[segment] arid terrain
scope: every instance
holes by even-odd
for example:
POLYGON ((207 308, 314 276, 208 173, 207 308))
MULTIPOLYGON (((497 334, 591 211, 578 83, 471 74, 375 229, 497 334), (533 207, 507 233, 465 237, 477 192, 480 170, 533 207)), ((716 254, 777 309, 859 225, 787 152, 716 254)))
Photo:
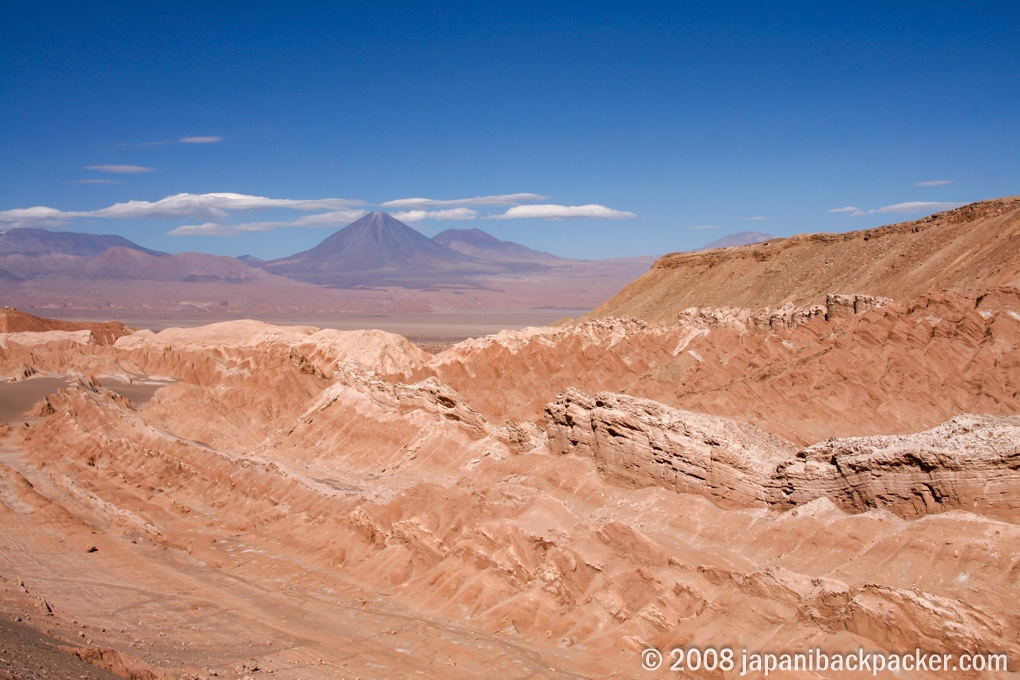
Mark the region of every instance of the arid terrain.
POLYGON ((824 303, 827 293, 860 293, 903 300, 943 290, 979 294, 993 286, 1016 286, 1016 261, 1020 230, 1017 212, 1020 207, 1020 197, 1011 197, 970 204, 916 221, 839 234, 808 234, 719 250, 672 254, 662 258, 646 273, 596 309, 591 316, 634 316, 652 322, 673 323, 677 312, 690 306, 720 306, 759 307, 824 303))
MULTIPOLYGON (((204 678, 665 678, 677 672, 641 668, 644 649, 731 648, 739 662, 733 672, 688 670, 686 677, 738 677, 741 651, 766 652, 1002 654, 1009 670, 876 672, 877 678, 1014 677, 1020 674, 1020 262, 1020 197, 978 203, 912 223, 841 235, 813 235, 669 256, 589 315, 573 322, 470 338, 433 353, 395 333, 232 321, 164 331, 33 326, 26 316, 0 334, 0 398, 12 403, 46 379, 67 379, 29 398, 30 408, 0 426, 0 677, 41 677, 53 658, 89 662, 58 677, 204 678)), ((860 678, 860 673, 789 671, 782 678, 860 678)))

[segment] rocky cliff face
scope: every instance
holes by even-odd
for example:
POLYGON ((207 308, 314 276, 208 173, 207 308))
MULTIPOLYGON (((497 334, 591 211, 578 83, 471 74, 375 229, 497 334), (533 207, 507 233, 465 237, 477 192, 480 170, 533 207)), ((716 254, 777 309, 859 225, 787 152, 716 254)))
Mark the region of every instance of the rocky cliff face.
POLYGON ((828 440, 797 451, 796 459, 779 465, 769 483, 769 498, 780 507, 789 507, 825 495, 847 510, 859 512, 878 507, 912 518, 953 509, 962 509, 1016 523, 1020 515, 1020 416, 1001 417, 968 414, 956 417, 930 430, 912 435, 859 437, 828 440))
POLYGON ((778 463, 793 453, 791 443, 734 420, 670 408, 652 401, 603 392, 591 397, 571 389, 545 410, 550 449, 555 452, 591 456, 606 477, 633 487, 643 487, 653 484, 679 492, 701 494, 723 507, 764 507, 768 500, 762 481, 770 476, 778 463))
POLYGON ((739 421, 669 408, 655 402, 611 393, 600 393, 592 397, 571 389, 546 408, 547 430, 551 451, 591 457, 605 478, 633 487, 659 486, 679 492, 700 494, 722 507, 773 507, 784 510, 825 497, 849 513, 884 508, 908 519, 960 508, 1015 523, 1020 517, 1020 416, 1004 417, 961 415, 929 431, 908 435, 832 439, 798 450, 789 442, 739 421))

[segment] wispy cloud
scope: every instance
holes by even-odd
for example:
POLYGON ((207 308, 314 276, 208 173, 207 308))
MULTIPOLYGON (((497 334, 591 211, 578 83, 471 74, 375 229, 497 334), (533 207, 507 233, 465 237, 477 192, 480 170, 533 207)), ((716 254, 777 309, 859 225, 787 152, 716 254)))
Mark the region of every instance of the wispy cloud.
POLYGON ((306 227, 329 227, 345 225, 358 219, 367 214, 367 211, 363 209, 342 209, 334 211, 301 217, 290 222, 285 226, 306 227))
POLYGON ((315 228, 343 226, 364 216, 367 211, 350 209, 314 215, 305 216, 294 220, 253 222, 232 225, 215 222, 208 222, 197 225, 186 225, 170 230, 167 234, 177 236, 235 236, 246 233, 264 232, 286 227, 315 228))
POLYGON ((961 202, 930 202, 917 201, 913 202, 904 202, 865 211, 853 206, 827 210, 828 213, 845 213, 851 216, 859 216, 875 214, 897 214, 916 215, 930 214, 956 208, 965 204, 961 202))
POLYGON ((959 202, 905 202, 879 208, 877 212, 881 213, 904 214, 925 214, 943 211, 959 207, 965 203, 959 202))
POLYGON ((209 144, 221 142, 223 138, 219 136, 187 136, 176 139, 145 142, 132 143, 124 142, 118 143, 117 146, 124 147, 146 147, 167 146, 179 144, 209 144))
MULTIPOLYGON (((352 206, 362 205, 360 201, 335 198, 305 200, 293 199, 277 199, 233 193, 210 193, 206 194, 178 194, 155 201, 131 201, 119 203, 94 211, 67 211, 41 206, 31 208, 0 211, 0 223, 6 223, 16 226, 50 226, 81 217, 119 219, 172 219, 193 218, 209 220, 222 220, 228 217, 232 211, 250 211, 268 209, 287 209, 309 212, 325 210, 341 211, 343 215, 353 214, 348 209, 352 206)), ((326 213, 308 217, 336 224, 344 218, 326 213)), ((300 224, 296 219, 293 226, 318 226, 313 224, 300 224)))
POLYGON ((0 221, 14 221, 38 219, 45 220, 63 219, 68 216, 77 216, 85 213, 69 213, 61 211, 58 209, 41 206, 37 206, 28 208, 0 211, 0 221))
POLYGON ((235 236, 246 232, 267 231, 283 225, 271 222, 234 225, 228 225, 212 222, 207 222, 199 225, 184 225, 173 229, 167 232, 168 235, 179 236, 235 236))
POLYGON ((84 169, 92 170, 102 172, 118 174, 136 174, 152 172, 154 168, 145 166, 133 165, 94 165, 92 166, 85 166, 84 169))
POLYGON ((53 208, 41 206, 0 211, 0 225, 11 227, 45 227, 62 225, 72 218, 85 215, 85 213, 69 213, 53 208))
POLYGON ((716 225, 698 225, 691 228, 694 228, 692 229, 705 230, 717 229, 720 228, 716 225))
POLYGON ((852 216, 858 216, 868 214, 857 207, 851 206, 845 206, 847 207, 830 209, 826 213, 844 213, 848 214, 852 216))
POLYGON ((309 200, 279 199, 232 193, 209 193, 207 194, 179 194, 167 197, 154 202, 142 201, 131 201, 116 204, 100 210, 93 211, 88 215, 98 217, 133 219, 145 218, 168 219, 194 217, 206 219, 221 219, 227 217, 230 211, 246 211, 276 208, 284 208, 302 211, 314 211, 326 209, 340 209, 361 203, 346 199, 319 199, 309 200))
POLYGON ((592 204, 577 206, 570 206, 551 204, 539 204, 535 205, 524 205, 511 207, 505 213, 489 216, 490 219, 555 219, 578 218, 601 218, 620 219, 637 217, 634 213, 612 209, 602 205, 592 204))
POLYGON ((478 212, 472 209, 463 207, 449 209, 432 211, 424 210, 411 210, 392 213, 392 217, 404 222, 416 222, 426 220, 473 220, 477 218, 478 212))
POLYGON ((402 208, 419 209, 464 206, 510 206, 533 201, 548 200, 549 196, 530 193, 516 193, 514 194, 496 195, 459 199, 440 200, 425 198, 407 198, 388 201, 381 204, 382 208, 402 208))
POLYGON ((923 187, 931 187, 948 185, 953 183, 953 180, 944 179, 940 180, 934 180, 918 182, 914 184, 914 186, 923 187))
POLYGON ((86 184, 118 184, 122 183, 118 180, 110 179, 105 179, 98 178, 94 179, 84 179, 72 180, 73 183, 86 184))
POLYGON ((178 140, 178 143, 187 144, 208 144, 221 142, 223 138, 219 136, 190 136, 188 137, 184 137, 178 140))
POLYGON ((765 216, 757 215, 756 216, 744 217, 740 219, 748 221, 763 221, 771 219, 765 216))

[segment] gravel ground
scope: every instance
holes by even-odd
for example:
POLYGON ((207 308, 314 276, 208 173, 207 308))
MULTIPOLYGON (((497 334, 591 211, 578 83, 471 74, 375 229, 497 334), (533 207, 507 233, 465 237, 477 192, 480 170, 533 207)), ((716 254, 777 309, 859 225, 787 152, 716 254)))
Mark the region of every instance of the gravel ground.
POLYGON ((61 642, 36 630, 26 623, 13 621, 5 617, 0 617, 0 680, 122 680, 119 676, 85 662, 67 652, 61 650, 61 642))

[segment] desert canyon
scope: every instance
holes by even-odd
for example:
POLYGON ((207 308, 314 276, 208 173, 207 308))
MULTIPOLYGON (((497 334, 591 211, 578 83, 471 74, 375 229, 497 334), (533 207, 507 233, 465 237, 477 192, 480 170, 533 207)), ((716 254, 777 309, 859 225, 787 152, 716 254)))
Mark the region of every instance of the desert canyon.
MULTIPOLYGON (((382 330, 342 330, 239 319, 158 331, 46 321, 8 309, 0 314, 0 398, 10 403, 38 380, 55 381, 0 424, 0 677, 35 678, 48 655, 83 664, 61 677, 168 679, 331 678, 737 678, 737 671, 669 671, 670 649, 858 652, 1006 655, 1008 671, 876 673, 875 677, 1016 677, 1020 672, 1020 252, 1020 196, 975 203, 917 221, 843 234, 815 234, 665 257, 581 318, 429 347, 382 330), (641 668, 647 647, 668 655, 656 672, 641 668)), ((496 272, 519 281, 522 301, 553 274, 581 267, 522 253, 528 265, 496 272)), ((308 292, 313 284, 281 278, 299 264, 283 261, 243 275, 308 292)), ((11 290, 23 299, 42 300, 42 280, 15 272, 11 290)), ((442 300, 472 295, 483 306, 494 287, 440 289, 442 300)), ((790 671, 783 678, 850 678, 861 673, 790 671)), ((429 297, 421 288, 391 301, 392 311, 429 297)), ((122 248, 104 256, 137 262, 156 256, 122 248)), ((491 258, 463 275, 493 281, 491 258)), ((464 258, 477 256, 485 241, 462 241, 464 258)), ((5 271, 27 260, 9 254, 5 271)))

